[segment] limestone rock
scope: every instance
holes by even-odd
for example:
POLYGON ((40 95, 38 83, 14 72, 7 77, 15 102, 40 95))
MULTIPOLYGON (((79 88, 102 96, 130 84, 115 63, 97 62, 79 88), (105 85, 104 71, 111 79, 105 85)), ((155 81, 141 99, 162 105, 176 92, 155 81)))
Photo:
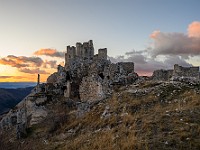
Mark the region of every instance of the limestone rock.
POLYGON ((56 72, 52 74, 47 78, 47 83, 55 83, 57 80, 57 73, 56 72))

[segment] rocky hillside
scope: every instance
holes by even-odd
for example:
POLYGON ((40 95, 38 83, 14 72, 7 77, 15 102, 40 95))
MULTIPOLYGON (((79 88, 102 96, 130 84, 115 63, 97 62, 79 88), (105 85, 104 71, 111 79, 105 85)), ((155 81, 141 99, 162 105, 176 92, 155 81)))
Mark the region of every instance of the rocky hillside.
POLYGON ((115 85, 112 95, 102 100, 88 103, 83 103, 72 100, 59 95, 55 95, 50 99, 44 103, 39 103, 39 105, 46 109, 47 115, 43 121, 34 124, 27 129, 27 135, 20 139, 16 139, 16 130, 12 129, 8 129, 7 132, 1 132, 0 139, 0 148, 5 150, 9 149, 32 150, 39 149, 50 150, 54 149, 63 150, 80 150, 97 149, 101 150, 105 149, 122 150, 136 149, 147 150, 159 149, 164 150, 200 150, 200 84, 176 82, 141 81, 130 85, 123 86, 115 85))
POLYGON ((0 114, 5 113, 3 112, 7 112, 17 104, 26 96, 30 93, 33 88, 34 87, 28 87, 26 88, 10 89, 8 89, 0 88, 0 114))

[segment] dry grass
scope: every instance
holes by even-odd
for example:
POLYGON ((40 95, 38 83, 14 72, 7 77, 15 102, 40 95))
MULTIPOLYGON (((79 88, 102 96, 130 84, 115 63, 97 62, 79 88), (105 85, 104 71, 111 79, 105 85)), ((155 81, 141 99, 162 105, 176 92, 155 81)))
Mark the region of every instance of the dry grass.
MULTIPOLYGON (((172 85, 168 85, 164 88, 160 88, 161 93, 158 97, 156 90, 140 96, 129 93, 125 89, 127 88, 121 88, 109 99, 104 102, 98 104, 93 107, 90 112, 86 113, 84 117, 80 118, 76 118, 75 114, 58 105, 51 106, 52 112, 51 114, 44 123, 36 126, 30 136, 25 139, 24 140, 27 145, 19 149, 38 149, 79 150, 86 150, 90 149, 101 150, 126 150, 133 149, 150 150, 154 149, 171 150, 193 150, 200 149, 200 95, 192 88, 188 87, 184 87, 180 89, 172 85), (66 120, 62 121, 62 119, 57 122, 58 127, 49 134, 50 129, 55 122, 51 121, 55 116, 57 118, 68 115, 66 120), (107 117, 102 117, 103 112, 107 106, 109 106, 108 115, 107 117), (45 144, 44 137, 49 142, 45 144)), ((147 83, 140 86, 143 87, 149 87, 158 86, 161 84, 147 83)), ((6 143, 8 144, 19 145, 19 141, 14 141, 14 143, 6 143)))

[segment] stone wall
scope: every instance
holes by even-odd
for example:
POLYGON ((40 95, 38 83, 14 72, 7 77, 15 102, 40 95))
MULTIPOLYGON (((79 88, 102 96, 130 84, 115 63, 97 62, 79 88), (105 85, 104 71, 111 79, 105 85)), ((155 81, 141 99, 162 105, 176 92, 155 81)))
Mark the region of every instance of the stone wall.
POLYGON ((94 55, 94 49, 92 40, 89 41, 83 43, 76 43, 76 47, 70 46, 67 47, 66 61, 65 68, 58 66, 58 72, 53 74, 48 78, 47 83, 54 83, 52 84, 59 83, 63 88, 63 93, 64 97, 74 99, 79 99, 82 101, 90 101, 102 99, 106 93, 111 93, 113 85, 121 85, 130 84, 137 80, 138 76, 134 71, 134 62, 120 62, 113 65, 107 58, 107 48, 99 49, 98 54, 94 55))
POLYGON ((65 55, 65 68, 67 68, 68 67, 70 62, 75 58, 76 54, 76 49, 75 51, 76 48, 74 46, 70 47, 72 46, 67 46, 67 53, 65 55))
POLYGON ((120 66, 120 69, 123 69, 119 72, 125 71, 126 74, 133 72, 134 72, 134 63, 132 62, 118 62, 120 63, 116 63, 120 66))
POLYGON ((87 42, 84 42, 83 44, 79 42, 76 43, 76 47, 72 46, 67 46, 67 53, 65 55, 65 68, 67 69, 72 61, 74 61, 74 59, 78 57, 80 59, 92 59, 94 55, 94 52, 93 41, 91 40, 87 42))
POLYGON ((107 48, 102 48, 104 49, 99 49, 98 52, 98 59, 107 59, 107 48))
POLYGON ((127 78, 129 74, 134 72, 134 63, 132 62, 121 62, 119 63, 113 64, 113 63, 109 65, 110 66, 104 68, 104 76, 106 77, 112 82, 123 84, 126 83, 126 78, 127 78))
POLYGON ((199 79, 199 67, 184 67, 180 66, 177 64, 175 64, 174 67, 173 75, 176 77, 178 76, 179 77, 193 77, 197 79, 199 79))
POLYGON ((79 92, 81 101, 94 101, 103 99, 105 96, 105 92, 103 88, 103 82, 101 78, 102 77, 96 76, 88 76, 90 77, 85 77, 83 78, 81 83, 80 86, 79 92))
POLYGON ((155 70, 153 73, 152 78, 153 80, 168 81, 173 75, 173 70, 164 70, 160 69, 162 70, 155 70))
POLYGON ((198 80, 200 79, 199 72, 199 67, 183 67, 176 64, 174 65, 174 70, 156 70, 153 72, 152 79, 155 80, 159 80, 166 81, 170 80, 170 78, 176 79, 177 77, 188 78, 196 78, 194 79, 198 80))

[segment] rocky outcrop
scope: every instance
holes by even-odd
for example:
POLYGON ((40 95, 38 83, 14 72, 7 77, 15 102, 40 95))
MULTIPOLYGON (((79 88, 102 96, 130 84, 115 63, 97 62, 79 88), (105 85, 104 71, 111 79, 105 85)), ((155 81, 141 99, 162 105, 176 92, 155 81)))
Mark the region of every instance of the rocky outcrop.
POLYGON ((56 72, 52 74, 47 78, 47 83, 55 83, 57 80, 57 75, 58 77, 57 72, 56 72))

